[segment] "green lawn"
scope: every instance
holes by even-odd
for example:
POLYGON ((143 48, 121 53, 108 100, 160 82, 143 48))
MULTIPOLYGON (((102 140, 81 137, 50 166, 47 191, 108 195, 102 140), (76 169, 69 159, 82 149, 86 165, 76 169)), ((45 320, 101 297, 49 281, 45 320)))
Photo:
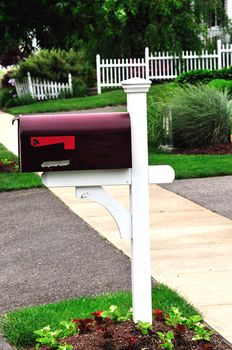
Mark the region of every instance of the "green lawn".
MULTIPOLYGON (((35 336, 32 332, 49 324, 56 327, 60 321, 90 317, 90 313, 99 310, 108 310, 109 306, 114 304, 118 306, 123 315, 127 312, 131 306, 131 293, 123 292, 118 292, 92 297, 84 297, 77 299, 66 300, 53 304, 43 305, 27 308, 20 310, 7 313, 2 319, 1 326, 4 337, 13 345, 18 347, 34 345, 35 341, 35 336)), ((167 312, 169 312, 172 306, 176 307, 187 317, 191 315, 199 313, 196 309, 183 298, 181 297, 174 291, 162 284, 159 284, 152 290, 153 308, 158 308, 167 312)))
POLYGON ((19 114, 28 114, 50 112, 57 112, 78 110, 96 108, 108 106, 112 106, 126 104, 126 96, 122 89, 118 90, 115 90, 103 93, 99 95, 85 97, 81 97, 65 99, 58 99, 46 101, 37 102, 29 105, 14 107, 7 110, 10 114, 16 115, 19 114))
MULTIPOLYGON (((46 112, 57 112, 77 110, 95 108, 109 106, 122 105, 126 105, 126 95, 122 89, 116 89, 118 90, 106 91, 99 95, 92 96, 86 97, 81 97, 66 99, 60 99, 45 101, 38 102, 28 105, 11 108, 6 111, 14 115, 21 114, 43 113, 46 112)), ((149 95, 152 95, 156 101, 158 101, 166 99, 171 90, 177 86, 173 83, 165 83, 161 84, 153 85, 149 91, 149 95)))
POLYGON ((178 179, 218 176, 228 175, 232 175, 232 155, 194 155, 172 154, 167 154, 149 152, 149 161, 150 165, 168 165, 172 166, 175 171, 175 178, 178 179))
MULTIPOLYGON (((41 179, 37 174, 33 173, 24 173, 17 172, 13 173, 0 173, 0 192, 5 191, 15 190, 26 189, 37 187, 41 187, 43 186, 41 180, 41 179)), ((6 162, 4 161, 7 160, 16 160, 17 162, 17 157, 11 152, 7 150, 4 146, 0 144, 0 161, 6 162)))

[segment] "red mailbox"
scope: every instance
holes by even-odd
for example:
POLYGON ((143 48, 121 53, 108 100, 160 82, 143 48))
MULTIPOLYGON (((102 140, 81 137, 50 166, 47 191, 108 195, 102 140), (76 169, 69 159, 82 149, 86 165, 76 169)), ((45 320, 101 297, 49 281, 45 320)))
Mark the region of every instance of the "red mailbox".
POLYGON ((105 169, 131 168, 131 141, 130 118, 128 113, 71 114, 48 115, 50 114, 30 115, 21 115, 17 117, 18 121, 19 151, 20 168, 22 172, 72 170, 105 169))

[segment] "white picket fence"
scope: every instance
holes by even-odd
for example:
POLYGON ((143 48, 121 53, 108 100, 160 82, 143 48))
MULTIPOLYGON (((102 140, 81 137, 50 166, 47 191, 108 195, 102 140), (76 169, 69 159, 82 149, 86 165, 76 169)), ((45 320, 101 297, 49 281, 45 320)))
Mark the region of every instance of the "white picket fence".
POLYGON ((68 75, 68 81, 67 83, 63 83, 45 80, 43 80, 36 78, 31 77, 30 73, 28 71, 27 75, 27 79, 26 77, 22 82, 15 80, 15 86, 18 97, 20 97, 26 95, 30 95, 34 98, 38 100, 52 99, 56 99, 57 98, 64 92, 72 93, 72 77, 70 73, 68 75))
POLYGON ((121 87, 121 81, 135 77, 140 77, 152 80, 169 80, 174 79, 179 75, 190 70, 205 69, 213 70, 232 66, 232 44, 222 45, 221 40, 217 40, 217 49, 210 53, 206 50, 202 50, 200 54, 195 51, 183 51, 181 55, 171 54, 167 52, 158 52, 150 53, 148 48, 145 49, 145 58, 115 59, 111 59, 101 60, 100 55, 96 55, 97 82, 98 94, 100 94, 102 88, 115 87, 121 87))

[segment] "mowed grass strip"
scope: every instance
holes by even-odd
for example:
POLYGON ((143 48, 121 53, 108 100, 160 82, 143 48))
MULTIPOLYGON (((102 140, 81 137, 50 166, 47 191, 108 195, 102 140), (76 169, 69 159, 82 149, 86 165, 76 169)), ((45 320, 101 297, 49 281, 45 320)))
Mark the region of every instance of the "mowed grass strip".
POLYGON ((196 178, 218 176, 232 175, 232 155, 194 155, 172 154, 154 153, 150 151, 149 154, 149 165, 168 165, 172 166, 175 171, 175 178, 178 179, 196 178))
MULTIPOLYGON (((43 187, 43 185, 40 176, 34 173, 21 173, 18 171, 14 173, 0 172, 0 192, 4 191, 8 191, 33 188, 42 187, 43 187)), ((5 148, 1 143, 0 145, 0 161, 1 159, 4 163, 4 160, 13 160, 17 162, 17 156, 16 156, 11 152, 5 148)))
POLYGON ((109 106, 124 105, 126 104, 126 95, 122 89, 116 90, 105 92, 99 95, 83 97, 78 97, 66 99, 61 99, 49 100, 38 102, 33 103, 33 104, 15 107, 8 109, 7 112, 14 115, 23 114, 43 113, 48 112, 54 112, 71 111, 97 108, 109 106))
MULTIPOLYGON (((119 308, 121 313, 124 314, 128 311, 132 304, 132 300, 131 293, 125 292, 119 292, 90 297, 85 297, 74 299, 61 301, 57 303, 37 306, 23 309, 7 313, 6 315, 2 317, 1 326, 4 338, 11 344, 19 348, 21 346, 25 347, 34 345, 36 336, 32 332, 47 325, 56 327, 60 321, 84 318, 88 318, 92 312, 99 310, 108 310, 110 305, 117 305, 119 308)), ((157 284, 152 291, 152 301, 153 309, 158 308, 168 313, 173 305, 178 308, 184 316, 188 316, 199 313, 192 305, 170 288, 162 284, 157 284)))
MULTIPOLYGON (((83 97, 78 97, 66 99, 47 100, 38 102, 28 105, 10 108, 6 111, 13 115, 24 114, 42 113, 49 112, 53 112, 72 111, 86 109, 90 109, 104 107, 108 106, 125 105, 126 110, 126 95, 122 89, 117 89, 110 91, 105 91, 99 95, 83 97)), ((175 89, 176 85, 175 83, 165 83, 153 85, 150 89, 148 95, 153 97, 155 101, 160 102, 165 101, 168 97, 172 90, 175 89)))

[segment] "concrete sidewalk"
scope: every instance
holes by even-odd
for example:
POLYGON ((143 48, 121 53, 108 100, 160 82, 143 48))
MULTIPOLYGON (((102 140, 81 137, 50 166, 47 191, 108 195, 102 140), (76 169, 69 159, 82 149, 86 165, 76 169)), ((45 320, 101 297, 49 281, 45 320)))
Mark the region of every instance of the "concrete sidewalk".
MULTIPOLYGON (((174 288, 183 295, 203 313, 206 321, 229 341, 232 342, 232 325, 230 321, 232 314, 232 221, 161 187, 152 184, 150 191, 151 250, 152 262, 152 275, 157 281, 165 283, 174 288)), ((67 205, 95 229, 121 250, 130 256, 130 242, 119 238, 116 224, 106 210, 95 203, 75 199, 74 188, 51 190, 67 205)), ((0 142, 15 153, 17 149, 17 138, 16 125, 12 128, 11 123, 12 116, 1 113, 0 118, 0 142)), ((128 207, 128 187, 114 186, 106 189, 122 203, 128 207)))

